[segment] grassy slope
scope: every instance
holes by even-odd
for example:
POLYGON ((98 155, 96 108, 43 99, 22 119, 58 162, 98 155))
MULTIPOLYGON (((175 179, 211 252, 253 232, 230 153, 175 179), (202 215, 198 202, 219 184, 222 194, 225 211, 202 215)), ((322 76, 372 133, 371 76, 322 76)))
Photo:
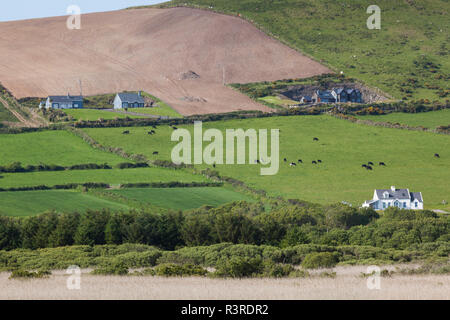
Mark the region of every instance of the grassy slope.
POLYGON ((450 3, 444 0, 420 1, 401 1, 381 0, 376 3, 381 9, 381 30, 370 30, 365 26, 369 15, 365 10, 375 3, 371 0, 345 1, 341 0, 277 0, 273 1, 263 0, 175 0, 162 6, 177 5, 187 3, 192 6, 208 7, 213 5, 213 10, 234 14, 240 14, 284 42, 323 62, 339 71, 344 71, 346 75, 357 78, 372 86, 378 87, 396 98, 402 98, 407 94, 399 90, 405 87, 404 82, 411 78, 417 79, 420 88, 414 88, 411 98, 422 98, 437 99, 439 89, 425 88, 426 85, 448 90, 448 76, 450 72, 448 18, 450 3), (439 66, 425 69, 414 64, 415 59, 423 62, 422 56, 439 66), (436 73, 430 72, 435 69, 436 73))
MULTIPOLYGON (((222 174, 242 180, 254 187, 267 190, 270 194, 302 199, 322 203, 331 203, 345 200, 357 205, 372 197, 373 188, 386 188, 392 185, 409 188, 413 191, 422 191, 426 207, 443 208, 440 204, 443 199, 449 201, 450 188, 448 182, 450 178, 450 137, 446 135, 359 125, 327 116, 305 116, 301 117, 284 117, 204 123, 204 128, 217 128, 223 131, 228 128, 281 128, 280 145, 280 160, 286 157, 289 162, 301 158, 305 163, 293 169, 281 162, 279 173, 274 176, 260 176, 258 165, 218 165, 217 170, 222 174), (389 165, 385 168, 376 167, 372 173, 361 168, 361 164, 369 162, 384 161, 389 165), (319 166, 312 165, 310 161, 320 159, 325 162, 319 166), (441 159, 434 159, 433 155, 437 152, 441 154, 441 159), (320 142, 313 142, 312 137, 320 137, 320 142)), ((96 129, 86 129, 87 132, 102 144, 121 147, 130 152, 147 154, 150 158, 170 159, 171 148, 176 144, 169 141, 173 130, 167 126, 157 128, 157 135, 136 139, 135 136, 145 136, 146 128, 130 128, 131 134, 127 136, 121 134, 124 128, 96 129), (151 155, 152 150, 159 150, 160 156, 151 155)))
POLYGON ((201 182, 207 180, 203 176, 191 174, 181 170, 176 170, 161 168, 139 168, 133 169, 91 170, 79 170, 55 172, 38 172, 1 174, 4 176, 0 180, 0 187, 3 188, 27 186, 46 185, 52 186, 55 185, 73 183, 100 182, 111 184, 139 183, 142 182, 170 182, 174 181, 187 182, 201 182))
POLYGON ((69 109, 63 111, 72 117, 76 120, 88 120, 95 121, 101 118, 107 120, 107 119, 124 118, 128 117, 133 118, 144 118, 141 116, 136 116, 123 114, 104 110, 90 109, 69 109))
POLYGON ((418 113, 392 113, 385 115, 372 115, 356 116, 360 119, 381 122, 388 122, 404 124, 411 126, 423 126, 427 128, 435 128, 439 126, 446 125, 450 125, 450 109, 441 110, 432 112, 418 113))
POLYGON ((221 187, 198 187, 194 188, 139 188, 116 190, 111 191, 111 193, 115 193, 140 202, 147 203, 160 207, 178 210, 185 210, 197 208, 204 205, 217 206, 233 201, 244 200, 251 201, 251 198, 237 192, 221 187))
POLYGON ((9 122, 18 122, 18 120, 10 111, 6 109, 2 103, 0 101, 0 122, 6 121, 9 122))
POLYGON ((124 159, 112 154, 93 149, 80 138, 66 131, 60 130, 55 131, 47 131, 30 133, 14 134, 4 134, 0 135, 0 165, 3 165, 18 161, 25 165, 30 164, 37 164, 41 163, 50 164, 66 165, 86 163, 102 163, 106 162, 111 165, 124 162, 124 159))
POLYGON ((50 210, 55 210, 59 212, 83 212, 89 209, 93 210, 105 208, 113 209, 126 210, 130 208, 128 206, 107 200, 101 199, 91 195, 74 191, 69 191, 51 190, 49 191, 35 191, 13 192, 5 192, 0 194, 0 215, 17 216, 28 216, 38 214, 50 210))

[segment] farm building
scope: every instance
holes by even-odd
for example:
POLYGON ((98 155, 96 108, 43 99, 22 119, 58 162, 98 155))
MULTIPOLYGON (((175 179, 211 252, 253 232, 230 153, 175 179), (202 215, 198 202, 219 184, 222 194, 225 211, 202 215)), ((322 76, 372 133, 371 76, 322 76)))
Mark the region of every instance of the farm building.
POLYGON ((311 103, 313 101, 311 96, 305 95, 307 96, 303 96, 300 100, 301 103, 311 103))
POLYGON ((315 91, 312 97, 312 101, 316 103, 335 103, 336 101, 331 92, 332 91, 327 90, 321 91, 323 90, 319 90, 315 91))
MULTIPOLYGON (((67 96, 49 96, 46 101, 45 104, 45 108, 48 109, 52 108, 53 109, 74 109, 83 108, 83 97, 81 96, 70 96, 68 93, 67 96)), ((42 107, 44 103, 41 103, 40 107, 42 107)))
POLYGON ((374 191, 373 200, 368 200, 363 203, 362 207, 370 207, 376 210, 384 210, 389 207, 397 207, 402 209, 406 209, 423 210, 423 200, 421 192, 410 192, 409 189, 396 189, 394 185, 389 189, 377 189, 374 191))
POLYGON ((118 93, 115 98, 114 101, 114 109, 133 108, 137 108, 144 107, 145 105, 145 101, 141 94, 141 92, 137 93, 118 93))

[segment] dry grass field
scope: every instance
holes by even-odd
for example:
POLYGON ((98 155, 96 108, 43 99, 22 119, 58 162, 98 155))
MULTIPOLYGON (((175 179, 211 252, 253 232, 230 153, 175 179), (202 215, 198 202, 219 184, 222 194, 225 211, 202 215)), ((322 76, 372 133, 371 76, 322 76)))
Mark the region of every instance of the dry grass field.
POLYGON ((249 23, 239 18, 196 9, 177 8, 167 9, 124 10, 111 12, 88 14, 81 16, 81 30, 68 30, 66 26, 67 17, 58 17, 0 23, 0 80, 18 98, 33 96, 37 97, 80 92, 79 80, 82 80, 84 95, 111 93, 124 90, 143 90, 163 100, 183 115, 244 110, 268 110, 268 108, 253 101, 244 95, 222 84, 225 77, 225 83, 244 83, 312 76, 329 72, 329 69, 268 36, 249 23), (190 70, 200 77, 186 77, 190 70))
MULTIPOLYGON (((107 300, 111 299, 180 300, 200 299, 205 300, 265 299, 274 300, 280 299, 289 300, 316 299, 336 300, 343 299, 429 299, 450 300, 450 275, 394 275, 390 277, 381 277, 381 290, 368 290, 367 285, 367 279, 360 276, 361 272, 366 272, 367 266, 353 266, 351 267, 336 267, 333 271, 337 274, 336 278, 319 277, 320 271, 315 271, 310 278, 284 279, 241 279, 175 278, 124 276, 95 276, 87 274, 90 270, 83 270, 80 290, 67 290, 66 285, 68 277, 63 271, 54 272, 50 278, 29 280, 8 280, 9 273, 0 273, 0 299, 101 299, 107 300)), ((394 267, 385 267, 390 270, 394 267)))

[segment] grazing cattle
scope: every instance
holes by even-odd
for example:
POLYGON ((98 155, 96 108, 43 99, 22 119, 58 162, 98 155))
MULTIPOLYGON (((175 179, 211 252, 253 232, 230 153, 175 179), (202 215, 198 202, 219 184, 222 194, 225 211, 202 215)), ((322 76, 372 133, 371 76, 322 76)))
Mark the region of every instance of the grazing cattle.
POLYGON ((385 166, 387 165, 383 162, 379 162, 379 165, 381 166, 385 166))
POLYGON ((151 126, 155 129, 157 129, 157 126, 155 125, 151 126))
POLYGON ((213 168, 216 168, 216 164, 213 164, 213 168))
POLYGON ((150 135, 152 135, 156 133, 154 130, 152 130, 147 133, 150 135))
POLYGON ((317 162, 316 161, 312 161, 312 164, 317 164, 317 162))
POLYGON ((174 126, 173 127, 172 126, 173 130, 177 130, 178 128, 174 126))
POLYGON ((303 163, 301 159, 300 160, 299 158, 298 163, 303 163))
POLYGON ((254 161, 258 164, 260 163, 260 160, 258 160, 254 161))
POLYGON ((372 167, 370 166, 366 166, 367 171, 368 170, 372 170, 372 167))
POLYGON ((319 141, 319 140, 316 136, 315 138, 314 136, 313 141, 319 141))
POLYGON ((440 158, 440 155, 436 153, 435 152, 434 157, 439 158, 440 158))
POLYGON ((285 162, 287 162, 287 159, 285 158, 282 160, 285 162))
POLYGON ((365 164, 362 165, 363 168, 367 168, 367 165, 365 164))
POLYGON ((374 165, 374 163, 370 161, 369 160, 368 165, 372 165, 370 166, 374 165))
POLYGON ((158 155, 160 153, 158 151, 154 151, 153 154, 154 155, 158 155))
POLYGON ((291 168, 292 166, 296 166, 296 163, 292 162, 293 163, 290 163, 291 168))
POLYGON ((318 160, 317 159, 318 163, 322 163, 322 160, 318 160))
POLYGON ((122 135, 123 134, 129 134, 131 132, 127 130, 128 131, 123 131, 122 135))

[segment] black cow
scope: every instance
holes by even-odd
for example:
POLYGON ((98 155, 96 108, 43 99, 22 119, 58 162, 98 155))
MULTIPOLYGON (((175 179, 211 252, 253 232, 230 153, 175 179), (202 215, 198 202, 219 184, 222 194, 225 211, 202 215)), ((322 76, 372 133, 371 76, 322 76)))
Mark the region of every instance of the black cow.
POLYGON ((301 159, 300 160, 299 158, 298 163, 303 163, 301 159))
POLYGON ((383 162, 379 162, 379 166, 385 166, 387 165, 383 162))
POLYGON ((440 155, 436 153, 435 152, 434 157, 439 158, 440 158, 440 155))
POLYGON ((367 165, 365 164, 362 165, 363 168, 367 168, 367 165))
POLYGON ((123 131, 122 134, 129 134, 131 132, 127 130, 128 131, 123 131))
POLYGON ((296 163, 292 162, 293 163, 290 163, 291 168, 292 166, 296 166, 296 163))
POLYGON ((318 160, 317 159, 318 163, 322 163, 322 160, 318 160))
POLYGON ((154 151, 153 154, 154 155, 158 155, 160 153, 158 151, 154 151))
POLYGON ((214 162, 213 167, 214 168, 216 168, 216 164, 214 162))
POLYGON ((312 164, 317 164, 317 162, 316 161, 312 161, 312 164))
POLYGON ((374 163, 370 161, 369 160, 368 165, 372 165, 370 166, 374 165, 374 163))
POLYGON ((374 169, 370 166, 367 166, 366 169, 368 170, 372 170, 374 169))
POLYGON ((285 162, 287 162, 287 159, 285 158, 282 160, 285 162))
POLYGON ((315 138, 314 136, 313 141, 319 141, 319 140, 316 136, 315 138))

